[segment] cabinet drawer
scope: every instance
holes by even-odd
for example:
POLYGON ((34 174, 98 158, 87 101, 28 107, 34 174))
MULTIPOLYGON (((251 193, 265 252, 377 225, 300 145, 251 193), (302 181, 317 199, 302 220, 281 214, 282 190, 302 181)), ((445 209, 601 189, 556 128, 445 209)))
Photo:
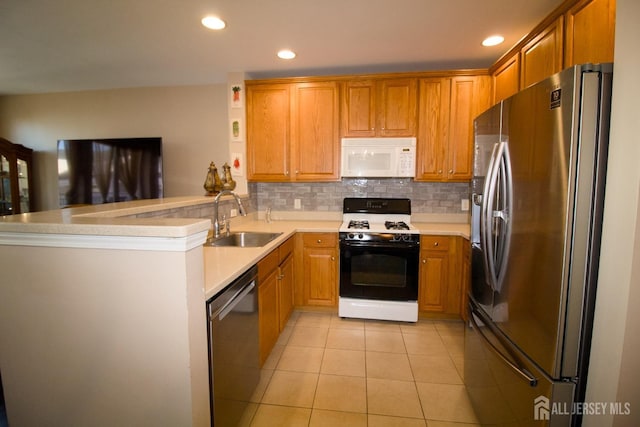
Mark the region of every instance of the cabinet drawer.
POLYGON ((294 240, 292 237, 280 245, 278 249, 279 257, 279 263, 282 263, 293 251, 294 244, 294 240))
POLYGON ((421 250, 438 250, 447 251, 449 248, 450 241, 448 236, 421 236, 421 250))
POLYGON ((304 247, 335 247, 337 244, 337 233, 303 233, 303 241, 304 247))
POLYGON ((258 280, 260 286, 270 274, 278 267, 279 263, 279 256, 277 250, 273 250, 264 258, 258 262, 258 280))

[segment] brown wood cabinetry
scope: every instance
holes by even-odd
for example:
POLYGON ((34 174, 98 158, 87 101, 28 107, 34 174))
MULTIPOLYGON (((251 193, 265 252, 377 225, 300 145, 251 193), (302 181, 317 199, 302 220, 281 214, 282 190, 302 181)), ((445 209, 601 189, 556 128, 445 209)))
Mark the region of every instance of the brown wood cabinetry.
POLYGON ((252 181, 331 181, 339 179, 339 101, 338 82, 285 83, 279 84, 252 84, 247 82, 247 157, 248 179, 252 181))
POLYGON ((513 95, 519 91, 520 85, 519 78, 520 80, 520 56, 518 51, 493 73, 493 98, 495 103, 496 103, 513 95))
POLYGON ((298 280, 296 280, 296 305, 310 306, 337 307, 338 279, 338 244, 337 233, 297 233, 296 238, 296 254, 297 258, 296 267, 298 274, 298 280))
POLYGON ((419 80, 419 105, 416 180, 427 181, 466 181, 471 179, 473 151, 473 118, 489 107, 491 79, 487 76, 459 76, 448 78, 427 78, 419 80))
POLYGON ((417 84, 416 78, 382 78, 380 79, 354 80, 347 81, 343 84, 342 107, 342 137, 404 137, 416 135, 417 84))
POLYGON ((288 181, 290 133, 290 98, 291 84, 266 84, 265 85, 247 86, 246 102, 247 106, 247 172, 249 180, 274 181, 288 181))
POLYGON ((518 91, 538 82, 561 70, 577 64, 610 62, 614 61, 615 16, 616 0, 571 0, 565 2, 553 12, 490 68, 494 85, 493 103, 496 103, 512 95, 518 91))
POLYGON ((33 188, 32 150, 19 144, 15 144, 3 138, 0 138, 0 216, 15 214, 26 213, 31 211, 31 202, 33 199, 33 188))
POLYGON ((426 312, 445 313, 447 306, 447 294, 449 286, 450 255, 449 251, 450 247, 449 237, 445 236, 421 236, 420 267, 419 311, 426 312))
POLYGON ((278 256, 277 252, 273 252, 258 263, 258 300, 259 322, 259 335, 260 363, 263 364, 277 340, 279 336, 278 290, 277 287, 277 269, 272 267, 277 265, 278 256))
POLYGON ((467 307, 468 297, 468 292, 470 288, 471 274, 471 246, 469 240, 465 239, 461 239, 461 262, 459 270, 460 272, 460 312, 461 316, 464 321, 468 321, 468 311, 467 307))
POLYGON ((291 147, 292 159, 290 168, 293 172, 292 181, 329 181, 338 180, 340 175, 339 110, 339 94, 337 82, 295 83, 292 104, 292 120, 291 147))
POLYGON ((416 180, 430 180, 437 181, 443 179, 447 154, 449 130, 449 113, 451 82, 450 78, 428 78, 419 80, 419 111, 416 162, 416 180))
POLYGON ((279 318, 279 328, 281 332, 284 329, 294 308, 294 265, 293 254, 294 238, 292 237, 280 246, 278 250, 279 259, 278 274, 279 286, 278 286, 279 318))
POLYGON ((462 308, 465 299, 462 293, 466 283, 464 279, 468 274, 469 268, 464 259, 464 239, 460 237, 446 236, 426 236, 421 236, 420 267, 420 279, 418 303, 420 312, 424 314, 451 316, 459 316, 463 313, 462 308))
POLYGON ((258 263, 258 294, 259 318, 260 363, 263 364, 277 341, 280 333, 286 325, 293 309, 294 276, 293 271, 293 238, 291 238, 270 253, 258 263))
POLYGON ((552 23, 529 42, 521 49, 521 88, 525 88, 546 78, 562 70, 563 68, 563 27, 564 19, 561 15, 552 23))
POLYGON ((615 0, 580 0, 568 10, 565 16, 566 25, 565 34, 565 68, 575 64, 613 62, 615 23, 615 14, 616 4, 615 0))

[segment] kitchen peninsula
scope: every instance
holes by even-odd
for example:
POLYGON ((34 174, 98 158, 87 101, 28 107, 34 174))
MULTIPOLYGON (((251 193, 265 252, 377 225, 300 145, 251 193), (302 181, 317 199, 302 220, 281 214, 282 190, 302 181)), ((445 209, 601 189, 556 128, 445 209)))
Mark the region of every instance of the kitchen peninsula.
MULTIPOLYGON (((210 213, 212 199, 205 197, 183 197, 73 208, 0 218, 0 360, 7 410, 15 425, 111 425, 204 426, 210 424, 206 319, 205 302, 296 232, 337 232, 340 221, 330 216, 308 220, 258 221, 256 211, 232 224, 235 230, 283 232, 280 236, 261 248, 222 248, 202 247, 211 226, 210 213)), ((422 232, 468 237, 468 223, 440 224, 417 223, 422 232)))

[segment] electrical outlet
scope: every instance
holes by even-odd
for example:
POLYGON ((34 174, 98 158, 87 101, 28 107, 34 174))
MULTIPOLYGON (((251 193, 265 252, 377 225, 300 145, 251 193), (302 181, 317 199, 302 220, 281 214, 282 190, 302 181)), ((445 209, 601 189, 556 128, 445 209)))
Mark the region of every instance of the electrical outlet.
POLYGON ((233 209, 233 207, 230 211, 230 217, 232 217, 232 218, 237 216, 238 214, 238 213, 237 209, 233 209))
POLYGON ((301 200, 299 199, 294 199, 294 209, 298 210, 301 209, 301 200))
POLYGON ((461 210, 464 211, 469 211, 469 200, 467 199, 461 199, 461 210))

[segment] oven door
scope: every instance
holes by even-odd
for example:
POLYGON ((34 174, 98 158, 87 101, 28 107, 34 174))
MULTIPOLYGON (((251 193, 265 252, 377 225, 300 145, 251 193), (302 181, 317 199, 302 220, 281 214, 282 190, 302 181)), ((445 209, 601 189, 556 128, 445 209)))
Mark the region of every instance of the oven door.
POLYGON ((368 243, 340 241, 340 297, 396 301, 418 301, 419 243, 368 243))

